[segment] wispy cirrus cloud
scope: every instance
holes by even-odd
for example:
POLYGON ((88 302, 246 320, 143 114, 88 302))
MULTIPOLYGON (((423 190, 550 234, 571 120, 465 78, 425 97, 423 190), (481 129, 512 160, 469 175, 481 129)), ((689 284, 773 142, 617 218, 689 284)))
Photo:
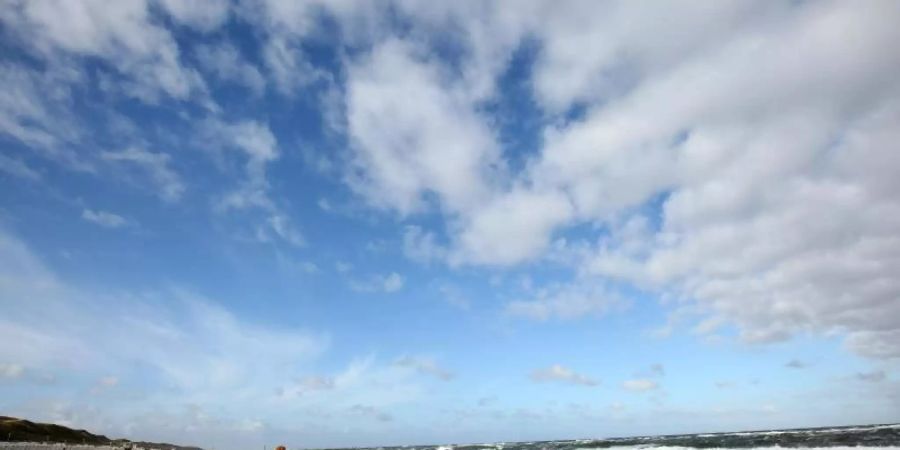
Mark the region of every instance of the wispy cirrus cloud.
POLYGON ((171 168, 171 156, 165 153, 150 151, 136 147, 129 147, 120 151, 110 151, 101 153, 101 159, 126 167, 130 166, 142 172, 158 192, 159 197, 167 201, 176 201, 180 199, 186 189, 184 182, 175 170, 171 168))
POLYGON ((84 220, 106 228, 120 228, 129 224, 129 221, 123 217, 117 214, 100 210, 95 210, 84 208, 80 217, 84 220))

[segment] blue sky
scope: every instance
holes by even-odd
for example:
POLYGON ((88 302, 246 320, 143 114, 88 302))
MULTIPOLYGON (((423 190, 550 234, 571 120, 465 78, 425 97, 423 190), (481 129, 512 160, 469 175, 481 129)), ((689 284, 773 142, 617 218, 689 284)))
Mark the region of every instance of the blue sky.
POLYGON ((900 10, 896 2, 600 2, 337 2, 258 0, 163 1, 5 0, 0 15, 0 340, 0 412, 136 439, 163 440, 226 449, 281 443, 304 447, 551 439, 900 421, 900 182, 900 86, 895 75, 900 69, 900 10))

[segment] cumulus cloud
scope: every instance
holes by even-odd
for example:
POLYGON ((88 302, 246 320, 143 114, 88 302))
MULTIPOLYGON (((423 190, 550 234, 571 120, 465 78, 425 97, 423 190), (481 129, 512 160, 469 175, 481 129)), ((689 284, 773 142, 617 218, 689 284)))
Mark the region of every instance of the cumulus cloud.
POLYGON ((531 373, 530 378, 536 382, 557 382, 585 386, 598 386, 599 382, 585 375, 574 372, 573 370, 557 364, 546 368, 536 369, 531 373))
POLYGON ((128 220, 121 216, 110 212, 97 210, 84 209, 81 215, 82 219, 100 226, 110 228, 119 228, 128 224, 128 220))
POLYGON ((489 128, 466 101, 453 94, 451 86, 446 86, 437 67, 421 56, 411 44, 396 40, 389 40, 373 49, 371 53, 350 66, 346 92, 348 133, 352 143, 352 164, 356 170, 350 173, 350 185, 376 206, 388 208, 407 214, 423 208, 425 194, 430 193, 439 197, 442 205, 452 211, 468 208, 489 192, 488 176, 499 155, 499 149, 489 128))
POLYGON ((528 189, 517 189, 499 197, 493 201, 472 211, 465 222, 465 227, 459 237, 459 251, 452 257, 461 262, 494 265, 510 265, 533 259, 546 249, 550 238, 550 234, 554 227, 573 218, 573 209, 567 196, 555 191, 541 192, 528 189))
MULTIPOLYGON (((795 5, 728 2, 712 6, 686 4, 671 7, 693 12, 670 21, 666 9, 623 4, 603 15, 590 14, 574 3, 540 10, 541 23, 528 21, 528 14, 496 16, 489 10, 413 8, 405 13, 439 27, 447 23, 487 22, 514 41, 531 32, 543 45, 535 67, 535 93, 547 112, 562 111, 582 101, 586 106, 585 118, 553 124, 543 132, 543 146, 520 177, 525 183, 505 190, 484 181, 484 168, 497 167, 492 133, 480 130, 467 95, 448 101, 460 86, 433 76, 435 64, 410 44, 390 42, 355 64, 347 94, 350 131, 357 144, 354 162, 361 174, 352 180, 372 202, 408 213, 421 206, 423 193, 433 193, 448 214, 452 263, 515 265, 542 256, 554 232, 584 221, 606 222, 614 228, 580 265, 596 276, 620 279, 699 306, 712 317, 702 331, 712 333, 727 323, 736 324, 744 341, 762 343, 785 339, 799 331, 845 333, 847 349, 868 357, 896 357, 896 328, 884 318, 896 316, 893 256, 898 205, 891 170, 897 164, 890 149, 897 119, 897 83, 889 76, 900 64, 890 43, 896 41, 896 5, 886 2, 856 9, 841 2, 795 5), (432 105, 449 105, 432 115, 403 108, 431 125, 417 125, 404 119, 375 128, 375 117, 398 117, 387 110, 400 106, 378 95, 397 85, 420 87, 432 105), (474 131, 440 139, 443 144, 481 136, 478 142, 461 143, 470 153, 454 152, 466 165, 445 166, 437 173, 421 162, 431 154, 429 126, 447 126, 446 116, 474 131), (659 196, 661 218, 636 231, 615 229, 643 218, 632 211, 659 196), (605 43, 591 52, 570 53, 577 39, 605 43), (469 201, 473 192, 489 190, 485 201, 469 201), (814 217, 835 217, 839 220, 810 220, 814 217), (415 158, 397 158, 405 150, 415 158), (615 239, 631 232, 628 242, 615 239)), ((407 247, 412 259, 442 258, 444 250, 429 231, 419 230, 407 247)), ((463 25, 466 46, 489 48, 473 26, 463 25)))
MULTIPOLYGON (((736 35, 722 50, 690 62, 635 91, 631 96, 558 135, 553 164, 558 175, 569 174, 586 188, 601 178, 580 176, 594 162, 601 171, 611 163, 634 164, 631 174, 656 173, 635 189, 624 189, 630 195, 668 190, 661 227, 643 237, 651 246, 635 251, 616 249, 616 242, 604 242, 591 264, 596 273, 661 287, 685 299, 695 300, 712 315, 737 324, 745 342, 780 341, 801 330, 823 333, 841 330, 848 335, 847 347, 866 356, 889 356, 897 351, 891 340, 897 329, 882 318, 896 315, 897 286, 889 282, 896 237, 897 203, 884 193, 888 182, 877 170, 863 174, 858 165, 888 157, 890 145, 883 141, 898 111, 894 85, 884 77, 888 66, 900 65, 900 59, 883 53, 897 32, 886 17, 896 17, 896 6, 885 3, 864 12, 837 3, 799 9, 769 34, 736 35), (828 56, 805 48, 822 48, 845 41, 839 29, 857 29, 859 47, 828 56), (624 153, 603 155, 612 160, 595 159, 579 145, 587 140, 624 153), (763 80, 752 76, 741 65, 760 59, 771 69, 763 80), (683 87, 702 81, 704 88, 688 101, 683 87), (756 97, 732 95, 751 83, 758 87, 756 97), (681 144, 670 145, 653 139, 671 140, 684 130, 690 130, 681 144), (632 120, 641 116, 655 126, 639 131, 632 120), (636 153, 626 150, 644 144, 648 150, 635 161, 636 153), (806 67, 816 67, 817 77, 810 82, 806 67), (835 134, 848 137, 832 146, 835 134), (797 61, 796 54, 805 54, 806 62, 797 61), (752 36, 763 40, 751 45, 752 36)), ((586 195, 575 195, 576 206, 585 211, 603 211, 611 205, 586 195)))
MULTIPOLYGON (((672 21, 666 9, 623 4, 604 15, 588 14, 575 3, 541 10, 540 24, 516 15, 498 17, 485 10, 416 10, 408 13, 440 25, 470 14, 513 34, 532 32, 543 45, 534 70, 536 95, 548 113, 565 113, 572 105, 585 104, 583 117, 552 123, 544 129, 540 150, 511 184, 486 183, 485 169, 499 167, 495 139, 472 112, 472 97, 453 95, 466 89, 435 76, 435 64, 411 45, 394 41, 379 47, 354 65, 347 91, 350 132, 355 142, 354 165, 360 173, 351 181, 372 203, 409 213, 420 209, 424 193, 433 193, 448 220, 451 247, 448 262, 512 266, 543 256, 554 233, 585 221, 605 224, 611 232, 599 235, 592 253, 577 264, 585 274, 623 281, 694 306, 707 316, 702 332, 711 335, 727 324, 736 325, 743 342, 762 343, 784 340, 798 332, 844 333, 848 350, 877 359, 898 356, 897 297, 900 293, 894 276, 900 214, 894 145, 900 113, 900 86, 891 74, 900 69, 900 57, 891 49, 898 38, 898 5, 880 1, 861 9, 844 2, 758 5, 751 2, 726 2, 712 6, 686 4, 671 7, 693 12, 672 21), (400 85, 418 90, 429 110, 398 105, 402 95, 385 96, 400 85), (570 53, 579 39, 604 44, 588 52, 570 53), (455 165, 444 164, 435 154, 458 156, 455 165), (391 122, 376 127, 378 117, 391 117, 391 122), (397 119, 394 108, 411 114, 397 119), (451 142, 467 150, 450 151, 451 142)), ((439 249, 424 229, 413 248, 439 249)), ((467 45, 480 46, 475 30, 466 28, 467 45)), ((416 259, 435 252, 410 252, 416 259)))

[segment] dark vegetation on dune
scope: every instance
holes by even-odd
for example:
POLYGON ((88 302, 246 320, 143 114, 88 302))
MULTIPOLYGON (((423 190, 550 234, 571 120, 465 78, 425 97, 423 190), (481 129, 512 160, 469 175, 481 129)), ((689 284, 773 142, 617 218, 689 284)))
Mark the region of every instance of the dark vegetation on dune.
POLYGON ((85 430, 73 429, 61 425, 42 423, 38 423, 12 417, 0 416, 0 442, 31 442, 106 445, 110 445, 159 450, 203 450, 198 447, 187 447, 164 443, 157 443, 137 441, 132 441, 125 439, 111 439, 103 435, 94 434, 85 430))

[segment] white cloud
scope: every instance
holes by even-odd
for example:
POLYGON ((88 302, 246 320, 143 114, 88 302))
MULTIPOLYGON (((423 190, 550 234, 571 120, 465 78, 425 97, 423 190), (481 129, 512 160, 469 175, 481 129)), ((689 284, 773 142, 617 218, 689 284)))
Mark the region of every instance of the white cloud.
POLYGON ((196 49, 197 57, 203 67, 221 80, 238 84, 246 87, 257 96, 262 95, 266 87, 266 81, 257 67, 245 60, 237 48, 229 44, 201 46, 196 49))
POLYGON ((536 382, 547 382, 549 381, 586 386, 597 386, 599 382, 587 376, 577 373, 570 369, 557 364, 549 367, 535 370, 531 373, 530 378, 536 382))
POLYGON ((490 99, 496 94, 498 79, 506 69, 514 51, 529 37, 538 31, 537 27, 545 21, 548 15, 560 9, 556 4, 536 1, 519 2, 516 8, 509 8, 501 4, 465 1, 443 3, 403 1, 397 4, 396 10, 408 17, 411 23, 410 34, 419 39, 427 39, 435 35, 454 40, 460 48, 460 57, 465 58, 458 69, 458 92, 474 104, 490 99))
POLYGON ((112 213, 98 210, 84 209, 82 212, 81 217, 85 220, 107 228, 119 228, 129 224, 128 220, 119 215, 112 213))
POLYGON ((898 34, 889 17, 897 17, 896 6, 885 2, 867 10, 856 10, 840 2, 798 8, 768 29, 736 34, 721 49, 701 55, 646 81, 625 98, 550 137, 542 161, 546 175, 568 186, 580 214, 602 214, 645 201, 651 194, 670 190, 662 211, 661 229, 642 237, 650 245, 637 252, 612 248, 617 243, 605 240, 591 266, 595 273, 657 287, 685 300, 695 300, 713 316, 738 325, 745 342, 764 342, 783 339, 798 331, 846 333, 848 347, 865 356, 889 356, 898 352, 890 339, 897 329, 881 318, 897 315, 895 298, 900 286, 888 281, 892 278, 899 204, 886 193, 896 188, 889 175, 862 169, 865 161, 881 161, 880 166, 891 166, 889 136, 900 111, 896 84, 885 77, 900 60, 886 53, 898 34), (847 40, 840 30, 855 30, 854 48, 826 54, 814 49, 834 48, 847 40), (596 188, 612 183, 619 198, 596 197, 596 188), (762 79, 748 65, 768 67, 762 79), (681 143, 676 138, 686 130, 690 130, 681 143))
POLYGON ((258 208, 269 210, 275 207, 269 196, 270 187, 266 173, 268 164, 278 159, 280 155, 277 140, 266 123, 250 120, 230 122, 213 119, 206 122, 201 130, 201 138, 205 146, 218 153, 226 150, 238 152, 244 159, 244 168, 245 176, 239 188, 223 197, 216 206, 222 211, 258 208))
POLYGON ((216 118, 205 121, 199 134, 200 145, 206 148, 219 158, 224 158, 235 152, 242 158, 244 175, 240 180, 240 185, 217 200, 214 207, 218 212, 243 211, 261 211, 263 215, 254 227, 254 237, 261 242, 281 241, 297 247, 305 246, 306 241, 303 235, 294 224, 292 219, 272 197, 270 184, 267 172, 269 165, 278 160, 281 155, 277 139, 267 124, 259 121, 249 120, 226 122, 216 118))
POLYGON ((185 191, 185 186, 179 175, 170 167, 171 161, 171 156, 161 152, 154 152, 135 147, 129 147, 122 151, 101 153, 102 159, 116 163, 133 165, 145 173, 158 191, 159 197, 167 201, 178 201, 185 191))
POLYGON ((540 17, 544 19, 535 30, 542 45, 534 70, 535 93, 541 105, 549 111, 560 112, 578 102, 592 103, 620 95, 643 77, 662 71, 722 43, 724 37, 760 19, 765 19, 772 10, 779 9, 779 5, 765 5, 744 1, 728 1, 709 4, 687 1, 679 1, 653 6, 624 1, 613 1, 603 5, 604 14, 598 14, 598 5, 587 2, 564 2, 551 5, 543 3, 540 17))
POLYGON ((162 0, 161 3, 165 9, 176 21, 204 32, 209 32, 214 30, 222 25, 227 21, 230 10, 229 0, 162 0))
MULTIPOLYGON (((849 335, 845 342, 845 346, 850 350, 861 355, 873 358, 896 358, 900 357, 900 347, 897 343, 900 338, 900 330, 893 330, 857 331, 849 335)), ((876 305, 871 313, 875 314, 881 314, 876 305)))
POLYGON ((308 61, 299 45, 295 45, 292 39, 281 36, 276 36, 269 39, 263 50, 263 57, 270 76, 274 84, 283 95, 291 95, 300 87, 310 83, 319 75, 318 70, 308 61))
POLYGON ((148 2, 135 0, 110 3, 94 0, 61 1, 51 0, 23 1, 15 1, 9 4, 0 18, 24 44, 34 49, 50 64, 63 57, 62 53, 101 58, 130 80, 131 88, 124 93, 152 102, 156 101, 160 92, 175 98, 184 99, 206 88, 196 72, 181 65, 178 44, 167 30, 153 23, 148 2))
MULTIPOLYGON (((578 263, 583 276, 612 277, 694 306, 709 319, 699 331, 708 334, 729 323, 737 326, 743 341, 762 343, 785 339, 798 332, 845 334, 847 349, 869 357, 894 357, 900 354, 897 325, 899 285, 896 280, 900 214, 894 145, 900 113, 900 83, 890 75, 900 70, 900 58, 892 46, 900 37, 896 22, 900 10, 894 2, 876 2, 862 9, 845 2, 760 5, 727 1, 716 5, 672 5, 673 10, 692 12, 673 21, 671 10, 613 3, 608 14, 589 14, 570 5, 542 10, 545 16, 535 35, 543 46, 535 67, 535 91, 549 113, 584 101, 584 118, 554 122, 544 130, 541 149, 511 183, 492 184, 482 171, 498 167, 491 130, 480 131, 463 86, 434 75, 441 67, 409 45, 390 41, 353 66, 348 87, 348 118, 357 149, 354 167, 363 173, 355 183, 371 202, 407 213, 420 209, 424 193, 434 193, 448 224, 452 263, 515 265, 542 257, 554 232, 586 222, 613 228, 609 236, 601 232, 593 255, 578 263), (459 155, 462 166, 415 164, 432 157, 430 127, 440 123, 440 155, 459 155), (399 85, 420 91, 428 112, 400 104, 402 93, 383 98, 399 85), (446 117, 455 117, 454 125, 471 131, 445 134, 446 117), (603 44, 592 51, 576 42, 583 37, 603 44), (457 135, 481 137, 476 142, 460 142, 457 135), (468 151, 443 150, 458 142, 468 151), (645 225, 629 231, 620 227, 641 222, 645 225), (655 199, 662 211, 646 211, 655 199), (410 113, 398 119, 394 109, 410 113)), ((489 21, 497 19, 479 10, 452 12, 489 21)), ((537 312, 550 309, 539 303, 529 303, 537 312)))
POLYGON ((270 215, 264 222, 257 226, 256 233, 257 239, 261 242, 271 242, 274 236, 285 242, 297 247, 302 247, 306 245, 305 238, 292 224, 289 218, 281 213, 275 212, 270 215))
MULTIPOLYGON (((501 68, 520 37, 532 34, 542 45, 534 69, 534 87, 539 103, 551 116, 581 103, 585 117, 554 122, 544 130, 541 149, 511 183, 494 184, 490 179, 507 180, 492 132, 472 109, 481 83, 469 81, 497 75, 487 66, 461 64, 481 75, 443 76, 442 65, 417 46, 390 39, 351 65, 347 94, 348 129, 354 142, 352 185, 373 204, 406 214, 421 210, 427 193, 436 199, 449 229, 448 261, 457 264, 515 265, 544 256, 553 232, 587 221, 614 228, 579 266, 592 275, 616 278, 695 306, 708 317, 697 331, 708 334, 727 324, 736 324, 745 342, 768 342, 787 338, 798 331, 845 334, 847 349, 869 357, 897 357, 898 328, 886 318, 897 316, 895 264, 900 214, 896 176, 896 123, 900 114, 900 85, 890 74, 900 71, 900 57, 891 49, 900 36, 895 23, 900 12, 893 2, 876 2, 862 9, 843 2, 762 5, 738 1, 704 5, 680 2, 660 9, 612 1, 606 14, 595 14, 595 5, 525 5, 520 13, 501 14, 488 8, 409 6, 400 9, 419 27, 463 30, 466 64, 490 54, 501 68), (656 198, 662 206, 658 220, 634 212, 656 198), (495 46, 477 28, 485 25, 504 36, 495 46), (407 106, 400 89, 424 100, 407 106), (458 158, 455 164, 446 164, 447 154, 458 158), (581 46, 582 40, 602 44, 581 46)), ((415 260, 441 259, 443 249, 428 230, 409 234, 407 253, 415 260)))
POLYGON ((659 387, 657 382, 653 380, 647 379, 632 379, 624 381, 622 385, 624 389, 631 391, 638 392, 644 392, 654 390, 659 387))
MULTIPOLYGON (((889 1, 859 4, 837 1, 765 3, 747 1, 679 2, 649 7, 631 2, 525 2, 513 8, 482 2, 397 2, 384 7, 343 2, 241 1, 236 9, 262 40, 260 59, 277 93, 290 94, 320 76, 305 55, 302 42, 318 28, 321 13, 336 19, 353 50, 338 49, 340 72, 345 103, 330 109, 347 115, 346 180, 369 204, 404 215, 431 211, 445 220, 433 229, 409 227, 403 233, 403 253, 413 261, 496 266, 558 262, 562 246, 575 282, 529 289, 530 296, 505 304, 505 313, 544 321, 601 315, 625 304, 611 287, 623 282, 667 300, 703 336, 734 325, 743 341, 763 344, 798 334, 841 335, 848 350, 872 358, 900 358, 900 281, 900 183, 897 178, 900 107, 898 5, 889 1), (519 173, 506 167, 491 110, 497 82, 516 48, 534 41, 536 59, 527 83, 546 122, 534 155, 517 148, 502 149, 523 159, 519 173), (453 43, 454 62, 442 61, 428 46, 435 42, 453 43), (404 41, 385 37, 393 31, 383 22, 404 22, 404 41)), ((86 159, 72 143, 84 136, 68 117, 69 89, 94 79, 75 62, 91 59, 110 97, 123 93, 154 103, 161 95, 184 101, 205 94, 203 79, 182 63, 179 45, 163 24, 183 25, 210 33, 228 20, 231 2, 12 1, 0 13, 4 31, 47 68, 45 73, 4 63, 0 76, 0 132, 51 159, 90 171, 92 162, 139 169, 165 200, 178 200, 186 190, 168 154, 131 148, 86 159)), ((132 345, 148 340, 151 354, 136 361, 177 387, 191 386, 193 371, 214 374, 211 384, 260 395, 245 384, 273 385, 266 375, 236 364, 230 356, 262 359, 260 370, 278 373, 294 363, 276 340, 303 341, 301 333, 270 333, 224 311, 160 306, 138 294, 128 294, 125 305, 148 309, 152 322, 138 327, 132 345), (242 337, 259 335, 273 350, 242 337)), ((220 162, 225 171, 238 159, 241 173, 217 203, 220 211, 253 216, 250 234, 260 241, 303 245, 305 240, 276 196, 267 172, 282 155, 274 134, 265 121, 211 119, 200 124, 204 140, 228 153, 220 162)), ((0 337, 49 351, 39 355, 4 355, 29 367, 73 366, 81 356, 110 366, 131 354, 102 339, 115 333, 91 311, 74 310, 83 326, 46 330, 0 318, 0 337)), ((390 418, 389 400, 370 398, 349 379, 400 380, 419 365, 359 365, 331 378, 290 374, 304 393, 346 389, 340 410, 376 420, 390 418)), ((14 300, 36 295, 90 297, 48 276, 29 284, 21 281, 45 269, 13 240, 0 235, 0 245, 11 257, 0 263, 3 302, 26 324, 33 320, 14 300)), ((197 59, 212 75, 262 93, 268 80, 233 46, 197 48, 197 59)), ((392 293, 403 288, 405 279, 397 273, 384 273, 352 283, 354 289, 392 293)), ((32 181, 42 175, 20 160, 0 155, 3 171, 32 181)), ((654 390, 661 366, 624 383, 627 390, 654 390)), ((118 227, 126 220, 109 212, 84 210, 84 219, 118 227)), ((544 374, 551 380, 579 376, 555 365, 544 374)), ((235 419, 235 426, 259 431, 263 421, 235 419)), ((877 372, 857 374, 860 380, 878 381, 887 375, 877 372)), ((131 318, 115 309, 114 321, 131 318)), ((163 297, 193 297, 165 292, 163 297)))
MULTIPOLYGON (((70 112, 70 91, 69 84, 81 81, 85 74, 70 67, 62 67, 55 70, 49 69, 42 71, 5 62, 0 65, 0 82, 8 88, 0 92, 0 133, 26 145, 39 155, 71 169, 86 171, 93 169, 82 154, 68 145, 80 139, 77 121, 70 112)), ((31 172, 25 170, 14 160, 9 161, 13 163, 5 171, 28 177, 31 172)))
POLYGON ((571 218, 573 211, 568 198, 558 192, 538 192, 518 189, 499 197, 482 208, 474 210, 466 220, 459 238, 460 247, 451 257, 453 261, 481 264, 511 265, 535 258, 547 248, 551 231, 555 227, 571 218))
POLYGON ((488 179, 498 161, 499 151, 490 130, 467 102, 453 91, 453 87, 444 85, 438 67, 421 57, 411 44, 389 39, 350 66, 346 92, 348 131, 352 144, 352 170, 349 174, 351 186, 375 205, 407 214, 424 208, 424 194, 431 193, 439 197, 442 206, 453 212, 469 208, 489 192, 488 179))

